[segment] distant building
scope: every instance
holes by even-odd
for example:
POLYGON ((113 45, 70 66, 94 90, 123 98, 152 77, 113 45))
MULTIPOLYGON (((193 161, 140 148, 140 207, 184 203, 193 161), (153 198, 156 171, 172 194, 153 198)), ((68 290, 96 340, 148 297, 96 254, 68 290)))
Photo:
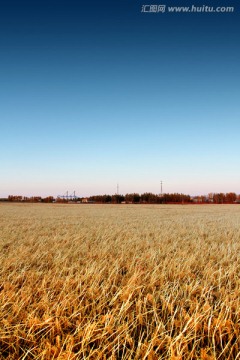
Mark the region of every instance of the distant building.
POLYGON ((192 197, 191 199, 193 203, 202 203, 203 202, 201 197, 199 196, 194 196, 196 197, 192 197))
POLYGON ((93 200, 89 200, 89 198, 83 198, 82 201, 82 203, 94 203, 94 201, 93 200))
POLYGON ((207 196, 194 196, 196 197, 192 197, 191 199, 193 203, 207 203, 208 201, 208 200, 207 196))

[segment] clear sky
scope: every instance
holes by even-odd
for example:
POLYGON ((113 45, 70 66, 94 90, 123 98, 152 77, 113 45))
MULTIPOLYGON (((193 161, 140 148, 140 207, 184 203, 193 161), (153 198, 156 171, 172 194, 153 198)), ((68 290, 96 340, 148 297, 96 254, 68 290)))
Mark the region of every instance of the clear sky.
POLYGON ((0 196, 17 195, 57 195, 75 191, 80 196, 116 192, 118 182, 120 193, 149 191, 159 193, 162 179, 164 192, 182 192, 190 194, 202 194, 233 191, 240 193, 240 37, 240 3, 228 0, 186 1, 166 0, 159 2, 146 2, 141 0, 93 1, 54 0, 28 1, 2 1, 0 12, 0 196), (235 6, 234 13, 141 13, 142 4, 184 5, 235 6))

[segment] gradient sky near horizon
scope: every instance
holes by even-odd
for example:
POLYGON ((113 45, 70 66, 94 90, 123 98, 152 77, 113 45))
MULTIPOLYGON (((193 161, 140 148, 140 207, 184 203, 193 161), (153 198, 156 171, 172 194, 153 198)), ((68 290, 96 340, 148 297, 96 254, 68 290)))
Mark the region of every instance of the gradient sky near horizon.
POLYGON ((240 193, 240 168, 239 164, 240 146, 240 3, 228 0, 186 1, 166 0, 159 2, 149 2, 131 0, 79 2, 71 0, 23 1, 2 2, 0 12, 0 197, 15 195, 57 195, 75 191, 80 196, 116 192, 118 182, 120 193, 149 191, 159 193, 162 179, 164 192, 183 192, 191 195, 233 191, 240 193), (140 12, 143 4, 165 4, 169 6, 205 5, 214 6, 235 6, 235 13, 220 13, 154 14, 140 12))

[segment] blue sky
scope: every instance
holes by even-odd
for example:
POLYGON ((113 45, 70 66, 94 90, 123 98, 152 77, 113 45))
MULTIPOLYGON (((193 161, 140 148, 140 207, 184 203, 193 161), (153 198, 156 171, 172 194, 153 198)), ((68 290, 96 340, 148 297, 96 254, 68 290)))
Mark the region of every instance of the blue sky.
MULTIPOLYGON (((159 14, 141 13, 141 8, 145 1, 120 0, 114 4, 107 1, 93 1, 88 4, 82 4, 78 1, 15 1, 1 6, 0 19, 0 136, 0 197, 11 194, 32 195, 56 195, 75 191, 80 196, 116 192, 117 182, 121 193, 150 191, 159 193, 162 179, 164 192, 182 192, 192 194, 233 191, 240 193, 239 149, 240 111, 239 103, 240 53, 239 37, 240 33, 239 3, 217 0, 204 2, 205 5, 235 6, 234 13, 159 14)), ((186 6, 190 2, 166 0, 160 4, 186 6)), ((204 5, 198 0, 193 4, 204 5)))

